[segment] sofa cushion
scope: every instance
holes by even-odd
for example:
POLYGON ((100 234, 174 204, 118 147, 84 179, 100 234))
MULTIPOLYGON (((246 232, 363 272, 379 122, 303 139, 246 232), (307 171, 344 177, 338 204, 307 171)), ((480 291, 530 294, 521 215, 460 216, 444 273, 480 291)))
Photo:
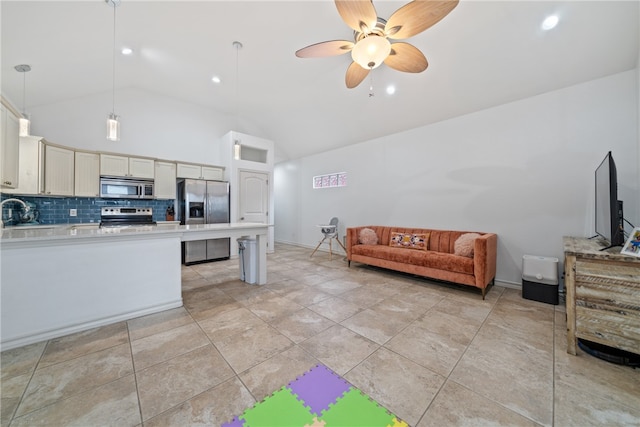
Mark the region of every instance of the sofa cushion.
POLYGON ((429 233, 424 233, 416 234, 410 233, 392 232, 389 243, 390 247, 411 249, 426 250, 428 249, 428 245, 429 233))
POLYGON ((474 255, 474 251, 475 239, 482 236, 477 233, 466 233, 457 238, 454 245, 454 254, 459 256, 470 257, 472 258, 474 255))
POLYGON ((377 235, 373 229, 367 228, 363 228, 365 229, 360 230, 359 237, 359 243, 367 245, 375 245, 378 243, 378 239, 377 235))
POLYGON ((354 245, 352 248, 352 255, 357 255, 395 262, 460 273, 465 274, 474 274, 474 261, 472 258, 457 256, 456 255, 432 251, 419 251, 411 249, 391 247, 382 245, 354 245))

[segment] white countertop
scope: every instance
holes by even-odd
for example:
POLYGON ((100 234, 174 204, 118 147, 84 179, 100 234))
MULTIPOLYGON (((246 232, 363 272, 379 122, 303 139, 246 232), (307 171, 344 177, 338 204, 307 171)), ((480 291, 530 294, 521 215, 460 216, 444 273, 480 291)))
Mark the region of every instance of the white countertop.
POLYGON ((116 236, 143 237, 154 237, 160 235, 166 235, 175 234, 181 236, 205 232, 226 231, 240 231, 246 229, 268 228, 268 224, 256 223, 236 223, 216 224, 182 225, 171 222, 158 222, 157 225, 100 228, 97 224, 67 224, 6 227, 0 231, 0 243, 4 244, 16 242, 27 242, 86 239, 98 239, 116 236))

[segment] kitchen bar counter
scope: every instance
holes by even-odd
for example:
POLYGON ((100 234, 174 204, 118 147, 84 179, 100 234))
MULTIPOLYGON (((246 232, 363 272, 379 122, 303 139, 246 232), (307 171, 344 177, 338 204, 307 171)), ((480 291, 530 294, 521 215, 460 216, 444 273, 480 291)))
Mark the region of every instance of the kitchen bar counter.
POLYGON ((257 237, 257 284, 266 284, 266 246, 268 225, 253 223, 182 225, 172 224, 118 228, 99 228, 90 225, 21 227, 5 228, 0 235, 1 289, 1 347, 5 350, 44 340, 181 306, 181 242, 214 238, 257 237))

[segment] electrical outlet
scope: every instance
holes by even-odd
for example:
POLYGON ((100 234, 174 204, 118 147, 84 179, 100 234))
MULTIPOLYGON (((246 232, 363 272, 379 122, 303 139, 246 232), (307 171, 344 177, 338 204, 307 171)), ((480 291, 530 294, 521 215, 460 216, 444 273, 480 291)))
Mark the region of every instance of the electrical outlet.
POLYGON ((72 217, 76 217, 77 215, 77 209, 70 209, 69 214, 72 217))

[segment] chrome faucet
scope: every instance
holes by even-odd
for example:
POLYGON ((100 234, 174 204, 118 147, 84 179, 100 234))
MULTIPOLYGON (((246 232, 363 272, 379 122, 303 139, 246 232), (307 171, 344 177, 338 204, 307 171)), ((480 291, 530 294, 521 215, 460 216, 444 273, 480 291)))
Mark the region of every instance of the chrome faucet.
POLYGON ((19 199, 13 198, 9 198, 0 202, 0 228, 4 228, 4 223, 2 220, 2 214, 1 216, 2 208, 5 203, 12 202, 16 202, 22 204, 25 213, 29 212, 31 208, 23 201, 19 199))

